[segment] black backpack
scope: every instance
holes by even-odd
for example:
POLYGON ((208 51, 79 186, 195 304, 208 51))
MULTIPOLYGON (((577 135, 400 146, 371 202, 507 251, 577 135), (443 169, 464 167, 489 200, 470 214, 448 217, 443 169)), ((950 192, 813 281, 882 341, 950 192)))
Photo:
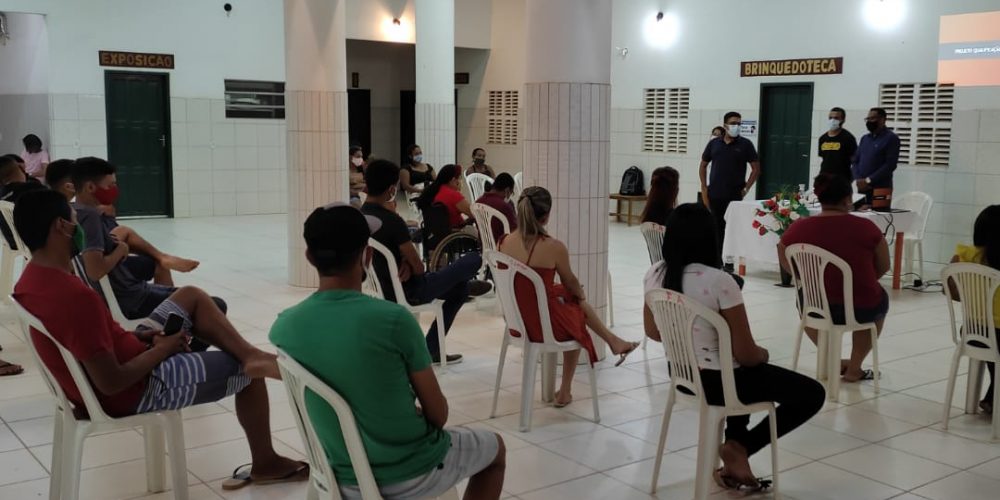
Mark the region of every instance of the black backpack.
POLYGON ((644 176, 643 172, 638 166, 631 166, 624 172, 621 183, 619 194, 624 195, 637 196, 645 195, 644 176))

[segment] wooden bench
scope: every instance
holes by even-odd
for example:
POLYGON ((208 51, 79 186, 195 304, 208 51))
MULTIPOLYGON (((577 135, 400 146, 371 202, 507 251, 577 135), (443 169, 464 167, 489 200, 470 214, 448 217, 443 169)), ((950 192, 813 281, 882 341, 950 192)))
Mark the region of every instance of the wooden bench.
POLYGON ((632 195, 610 194, 610 199, 617 202, 617 210, 608 214, 611 216, 615 216, 617 222, 621 222, 622 217, 625 216, 628 226, 632 225, 634 219, 639 223, 640 214, 633 215, 633 202, 646 202, 646 195, 632 195), (622 211, 623 201, 626 206, 626 212, 622 211))

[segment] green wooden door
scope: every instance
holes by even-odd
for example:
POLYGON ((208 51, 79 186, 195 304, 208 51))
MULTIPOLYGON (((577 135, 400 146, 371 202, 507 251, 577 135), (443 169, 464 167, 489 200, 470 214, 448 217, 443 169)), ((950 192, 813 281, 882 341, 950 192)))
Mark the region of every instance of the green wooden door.
POLYGON ((167 74, 118 72, 108 71, 106 75, 106 105, 108 136, 108 160, 117 167, 117 179, 121 194, 116 205, 118 216, 172 216, 172 186, 170 166, 169 95, 167 74))
POLYGON ((762 89, 761 100, 759 152, 762 170, 757 193, 757 199, 769 198, 784 186, 810 185, 809 176, 810 155, 813 142, 811 126, 812 116, 813 88, 812 84, 763 84, 762 89))

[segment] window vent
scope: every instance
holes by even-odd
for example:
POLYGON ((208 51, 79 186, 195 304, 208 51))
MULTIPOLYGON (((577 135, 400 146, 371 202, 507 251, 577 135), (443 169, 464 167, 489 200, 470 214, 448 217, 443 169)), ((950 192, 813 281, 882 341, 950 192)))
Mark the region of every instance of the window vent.
POLYGON ((285 82, 275 82, 240 80, 225 80, 225 114, 227 118, 285 119, 285 82))
POLYGON ((688 124, 690 105, 690 88, 650 88, 644 90, 644 98, 642 148, 642 152, 650 152, 683 154, 687 153, 688 133, 688 124))
POLYGON ((516 145, 518 140, 518 122, 519 94, 517 90, 512 91, 488 91, 488 123, 487 144, 516 145))
POLYGON ((955 96, 953 84, 925 83, 901 83, 899 84, 881 84, 880 89, 880 106, 886 110, 888 126, 901 138, 900 163, 933 166, 949 166, 951 135, 955 96))

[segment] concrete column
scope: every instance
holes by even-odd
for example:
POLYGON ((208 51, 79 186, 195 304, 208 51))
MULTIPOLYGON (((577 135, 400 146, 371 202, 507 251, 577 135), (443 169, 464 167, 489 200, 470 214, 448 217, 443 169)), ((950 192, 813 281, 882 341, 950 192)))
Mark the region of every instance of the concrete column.
POLYGON ((312 287, 318 284, 317 272, 305 259, 305 245, 302 235, 303 223, 314 208, 335 201, 348 199, 348 185, 347 152, 349 147, 347 98, 345 0, 284 0, 286 77, 286 110, 288 179, 289 283, 294 286, 312 287))
POLYGON ((415 0, 415 35, 416 39, 415 70, 416 91, 415 102, 415 141, 422 149, 425 162, 439 169, 444 165, 456 162, 456 145, 454 85, 454 37, 455 27, 454 0, 415 0))
MULTIPOLYGON (((538 185, 547 188, 553 195, 553 212, 548 227, 551 234, 567 244, 573 269, 584 286, 588 301, 602 315, 607 305, 609 160, 610 132, 611 0, 526 0, 527 45, 523 117, 523 167, 525 186, 538 185)), ((599 351, 603 350, 604 342, 594 339, 599 351)))

